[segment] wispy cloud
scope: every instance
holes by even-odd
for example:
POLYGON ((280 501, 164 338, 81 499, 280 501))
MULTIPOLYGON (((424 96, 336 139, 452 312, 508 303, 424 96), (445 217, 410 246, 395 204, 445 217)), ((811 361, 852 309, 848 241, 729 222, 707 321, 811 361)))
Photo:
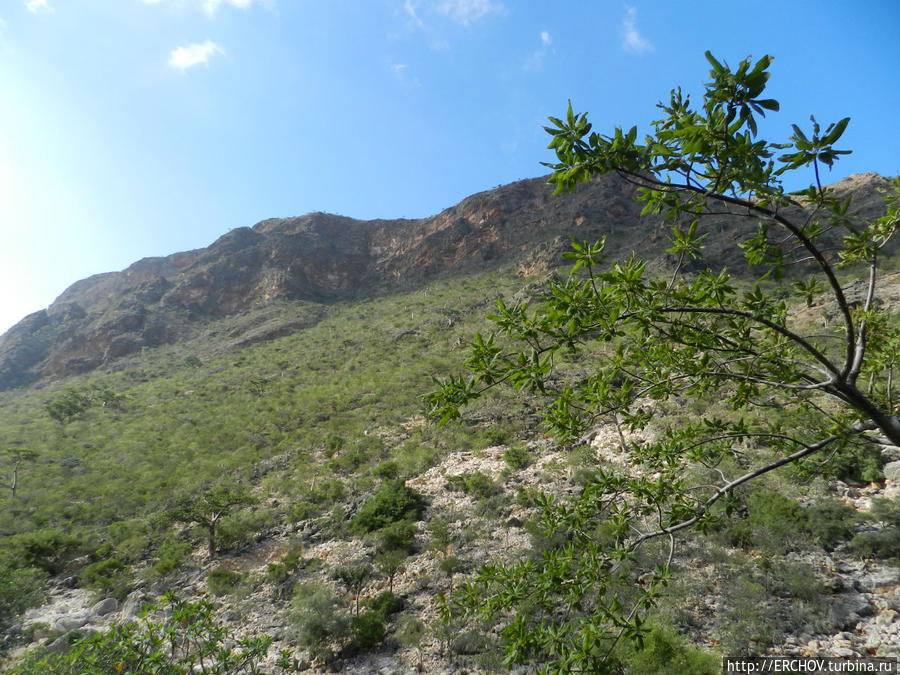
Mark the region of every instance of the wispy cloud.
POLYGON ((47 13, 51 13, 54 11, 53 7, 49 5, 48 0, 27 0, 25 3, 26 8, 33 13, 38 13, 42 12, 47 13))
MULTIPOLYGON (((169 2, 180 6, 189 5, 201 7, 204 12, 211 16, 217 13, 220 7, 224 5, 239 9, 247 9, 252 6, 255 2, 260 2, 271 7, 273 3, 267 0, 168 0, 169 2)), ((167 0, 142 0, 143 3, 152 5, 161 4, 167 0)))
POLYGON ((540 46, 524 61, 523 68, 526 70, 538 70, 543 66, 545 59, 552 46, 552 37, 548 31, 545 30, 540 32, 539 36, 540 40, 540 46))
POLYGON ((501 3, 490 0, 442 0, 437 6, 437 11, 442 14, 448 16, 462 25, 467 26, 490 14, 505 14, 505 8, 501 3))
POLYGON ((418 15, 416 3, 411 0, 404 0, 403 9, 404 12, 408 18, 409 24, 420 29, 424 28, 424 23, 418 15))
POLYGON ((224 56, 225 52, 221 46, 211 40, 207 39, 204 43, 200 44, 196 43, 176 48, 170 53, 169 64, 172 67, 183 71, 198 65, 208 65, 210 59, 217 54, 224 56))
POLYGON ((629 7, 623 20, 622 25, 622 34, 623 38, 622 47, 625 51, 633 53, 643 53, 652 49, 652 45, 640 34, 636 24, 637 10, 633 7, 629 7))
POLYGON ((422 83, 420 79, 410 73, 408 65, 403 63, 396 63, 391 66, 391 70, 394 76, 400 81, 418 88, 422 88, 422 83))
POLYGON ((203 9, 209 14, 215 14, 221 5, 225 4, 238 9, 247 9, 252 5, 254 0, 203 0, 203 9))

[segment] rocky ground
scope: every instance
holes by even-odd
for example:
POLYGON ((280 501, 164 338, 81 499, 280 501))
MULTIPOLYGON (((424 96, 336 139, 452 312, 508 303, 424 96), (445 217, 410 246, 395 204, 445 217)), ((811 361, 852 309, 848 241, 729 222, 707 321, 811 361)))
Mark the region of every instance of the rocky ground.
MULTIPOLYGON (((531 540, 521 525, 532 515, 527 507, 515 505, 501 520, 478 516, 473 498, 446 488, 449 476, 478 471, 502 482, 510 497, 520 488, 539 488, 561 494, 575 490, 569 481, 572 470, 561 451, 545 445, 535 452, 535 463, 511 474, 504 459, 505 446, 499 445, 482 451, 453 453, 425 473, 409 481, 409 485, 425 495, 429 504, 426 521, 438 513, 448 521, 456 543, 453 550, 440 552, 422 545, 395 579, 394 592, 405 599, 405 611, 415 614, 425 625, 436 625, 436 594, 450 583, 438 567, 442 554, 458 555, 469 572, 488 560, 513 559, 529 548, 531 540)), ((789 553, 786 559, 810 565, 826 590, 821 599, 826 609, 823 616, 766 652, 800 656, 900 656, 900 567, 860 560, 839 548, 833 552, 789 553)), ((310 524, 301 523, 275 533, 252 549, 208 563, 198 556, 174 584, 181 597, 207 597, 206 573, 219 564, 263 580, 267 565, 294 547, 301 547, 304 558, 322 560, 321 571, 371 556, 373 547, 359 538, 346 541, 328 540, 310 524)), ((147 586, 136 589, 122 604, 113 599, 100 599, 90 592, 60 584, 51 594, 47 605, 26 612, 23 628, 38 624, 42 627, 34 632, 35 643, 63 649, 70 631, 96 631, 114 622, 135 619, 141 606, 157 597, 161 589, 147 586)), ((291 628, 284 615, 289 601, 279 598, 272 585, 260 581, 248 595, 215 597, 221 619, 238 633, 265 633, 275 638, 267 664, 272 669, 279 649, 293 649, 291 628)), ((414 672, 455 673, 460 666, 442 655, 440 640, 428 631, 420 649, 393 647, 391 651, 361 656, 341 663, 342 673, 395 675, 414 672)), ((893 449, 884 484, 853 486, 835 481, 829 485, 833 495, 860 511, 867 511, 876 497, 896 499, 900 492, 900 451, 893 449)), ((600 430, 591 442, 599 461, 625 466, 619 435, 612 426, 600 430)), ((700 645, 717 646, 708 636, 715 633, 717 616, 721 614, 721 598, 705 597, 706 620, 692 632, 700 645)), ((364 590, 363 600, 387 589, 387 581, 380 581, 364 590)), ((699 577, 717 574, 713 566, 700 566, 692 572, 699 577)), ((314 673, 318 669, 299 652, 298 665, 314 673)), ((419 523, 418 540, 427 541, 424 522, 419 523)))

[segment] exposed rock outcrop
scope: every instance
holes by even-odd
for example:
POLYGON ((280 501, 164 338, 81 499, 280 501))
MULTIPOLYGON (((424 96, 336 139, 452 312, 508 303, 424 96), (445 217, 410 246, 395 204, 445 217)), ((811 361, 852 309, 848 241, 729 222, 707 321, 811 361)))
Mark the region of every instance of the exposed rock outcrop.
MULTIPOLYGON (((462 273, 516 261, 523 276, 544 271, 558 263, 571 237, 592 240, 607 235, 607 250, 612 257, 628 256, 635 249, 665 265, 668 225, 657 219, 641 219, 634 186, 612 175, 596 178, 565 198, 554 198, 545 178, 525 180, 477 194, 434 216, 425 219, 363 221, 319 212, 295 218, 274 218, 226 233, 207 248, 138 261, 123 271, 96 275, 73 284, 47 309, 29 315, 0 338, 0 390, 24 386, 43 378, 59 378, 86 371, 145 348, 175 342, 195 333, 204 320, 238 314, 264 303, 280 300, 301 300, 323 303, 411 287, 442 275, 462 273)), ((709 227, 719 234, 708 241, 706 257, 733 269, 741 252, 733 244, 755 221, 717 216, 710 219, 709 227)), ((854 209, 864 217, 874 217, 884 208, 878 189, 888 182, 876 174, 860 174, 834 185, 837 196, 854 193, 854 209)), ((285 334, 277 327, 270 327, 270 337, 285 334)), ((267 338, 258 333, 249 342, 267 338)))

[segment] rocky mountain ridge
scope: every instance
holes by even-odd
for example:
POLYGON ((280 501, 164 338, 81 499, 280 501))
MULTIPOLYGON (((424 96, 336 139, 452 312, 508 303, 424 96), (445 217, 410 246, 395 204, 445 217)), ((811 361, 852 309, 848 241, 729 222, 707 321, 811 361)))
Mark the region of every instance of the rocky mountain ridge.
MULTIPOLYGON (((665 256, 667 225, 657 220, 639 222, 641 205, 634 201, 635 187, 612 174, 594 180, 566 198, 554 199, 545 178, 524 180, 474 195, 434 216, 415 220, 359 220, 321 212, 293 218, 274 218, 228 232, 206 248, 141 260, 122 271, 96 275, 72 284, 49 308, 28 315, 0 338, 0 390, 26 386, 38 380, 55 379, 90 370, 141 349, 179 341, 191 335, 204 320, 237 314, 279 299, 326 303, 409 288, 442 275, 463 273, 503 263, 518 262, 524 275, 556 265, 570 238, 596 239, 606 234, 609 254, 615 258, 639 249, 644 256, 665 256)), ((876 174, 859 174, 834 185, 838 195, 854 193, 854 208, 867 217, 876 215, 883 206, 877 190, 888 182, 876 174)), ((709 246, 708 257, 724 265, 733 240, 748 223, 726 218, 715 225, 721 236, 709 246)))

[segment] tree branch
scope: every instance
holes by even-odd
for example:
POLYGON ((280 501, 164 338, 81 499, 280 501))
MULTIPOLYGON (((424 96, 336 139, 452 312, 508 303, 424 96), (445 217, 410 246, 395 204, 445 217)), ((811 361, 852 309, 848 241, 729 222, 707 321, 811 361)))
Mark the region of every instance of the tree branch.
MULTIPOLYGON (((741 485, 769 472, 819 451, 848 434, 858 434, 875 429, 877 425, 871 420, 857 423, 848 428, 843 434, 835 434, 812 445, 804 445, 801 450, 749 472, 717 489, 716 493, 705 502, 699 509, 697 514, 691 518, 671 526, 641 535, 638 539, 631 543, 632 548, 636 547, 648 540, 662 535, 671 535, 678 531, 691 527, 701 519, 717 501, 741 485)), ((789 440, 799 444, 797 440, 784 436, 789 440)))

